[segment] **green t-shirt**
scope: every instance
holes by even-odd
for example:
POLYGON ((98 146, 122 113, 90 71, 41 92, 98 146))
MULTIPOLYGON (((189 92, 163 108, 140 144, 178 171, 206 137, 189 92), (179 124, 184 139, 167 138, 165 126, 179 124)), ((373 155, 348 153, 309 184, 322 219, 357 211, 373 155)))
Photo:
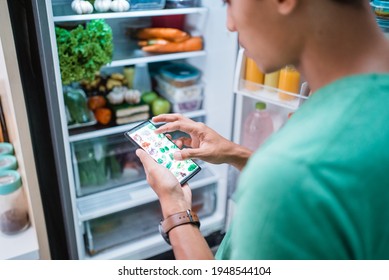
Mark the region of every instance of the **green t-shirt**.
POLYGON ((272 135, 269 140, 254 154, 241 174, 236 195, 236 209, 233 222, 216 255, 217 259, 389 259, 389 74, 368 74, 347 77, 332 83, 319 90, 297 111, 280 131, 272 135))

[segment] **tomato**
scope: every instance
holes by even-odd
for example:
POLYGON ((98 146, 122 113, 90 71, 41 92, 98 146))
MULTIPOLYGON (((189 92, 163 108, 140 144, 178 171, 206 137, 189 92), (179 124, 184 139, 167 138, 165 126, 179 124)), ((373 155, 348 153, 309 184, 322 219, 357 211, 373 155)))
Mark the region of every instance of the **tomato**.
POLYGON ((112 113, 110 109, 106 108, 99 108, 95 110, 94 113, 96 120, 101 124, 105 125, 109 123, 111 121, 112 117, 112 113))
POLYGON ((92 110, 96 110, 96 109, 104 107, 106 104, 106 100, 103 96, 97 95, 96 96, 92 96, 88 98, 88 107, 92 110))

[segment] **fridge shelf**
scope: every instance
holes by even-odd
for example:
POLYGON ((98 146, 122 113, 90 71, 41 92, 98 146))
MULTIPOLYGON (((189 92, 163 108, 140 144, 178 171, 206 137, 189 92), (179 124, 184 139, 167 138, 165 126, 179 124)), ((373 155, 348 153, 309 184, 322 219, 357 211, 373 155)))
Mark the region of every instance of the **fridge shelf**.
MULTIPOLYGON (((75 142, 98 137, 111 135, 118 133, 123 133, 129 130, 142 122, 141 122, 136 122, 123 125, 116 126, 110 127, 103 126, 98 124, 94 126, 84 127, 76 129, 76 128, 69 131, 70 136, 69 137, 69 142, 75 142)), ((194 118, 203 117, 207 114, 205 110, 196 110, 198 111, 189 112, 182 114, 189 118, 194 118)))
MULTIPOLYGON (((149 63, 167 61, 182 59, 186 59, 191 58, 205 56, 207 51, 202 50, 200 51, 184 52, 165 54, 150 54, 143 51, 139 49, 131 50, 131 48, 126 48, 128 49, 121 52, 116 49, 112 62, 103 67, 112 67, 125 66, 137 64, 142 63, 149 63)), ((118 46, 115 44, 115 48, 118 46)))
MULTIPOLYGON (((80 221, 85 221, 103 216, 134 207, 157 200, 157 196, 150 187, 145 180, 141 181, 124 186, 83 197, 77 199, 78 217, 80 221)), ((210 184, 217 183, 218 177, 211 172, 209 168, 202 166, 202 171, 195 176, 190 182, 191 189, 194 190, 210 184)))
POLYGON ((90 20, 99 19, 127 18, 158 16, 178 15, 185 14, 203 14, 207 13, 208 9, 204 7, 185 8, 175 9, 148 10, 142 11, 137 11, 117 12, 113 12, 99 13, 97 12, 90 14, 77 15, 71 8, 69 1, 68 3, 53 3, 53 21, 56 22, 88 21, 90 20))
POLYGON ((240 78, 239 82, 238 89, 235 93, 264 102, 269 103, 292 110, 296 110, 304 101, 308 99, 307 95, 307 83, 303 83, 301 87, 301 94, 295 94, 277 89, 277 88, 268 87, 261 84, 257 84, 240 78), (287 100, 279 98, 279 93, 283 93, 284 95, 289 96, 287 100))

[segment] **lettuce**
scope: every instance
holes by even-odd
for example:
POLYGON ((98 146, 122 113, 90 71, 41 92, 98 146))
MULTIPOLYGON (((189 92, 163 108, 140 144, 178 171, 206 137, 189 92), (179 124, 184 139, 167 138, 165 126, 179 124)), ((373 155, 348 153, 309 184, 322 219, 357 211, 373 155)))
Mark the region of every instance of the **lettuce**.
POLYGON ((112 28, 102 19, 97 20, 92 20, 84 26, 80 25, 70 31, 60 27, 55 27, 58 52, 62 82, 65 85, 83 80, 93 80, 96 74, 100 69, 103 66, 112 61, 113 47, 112 38, 112 28))

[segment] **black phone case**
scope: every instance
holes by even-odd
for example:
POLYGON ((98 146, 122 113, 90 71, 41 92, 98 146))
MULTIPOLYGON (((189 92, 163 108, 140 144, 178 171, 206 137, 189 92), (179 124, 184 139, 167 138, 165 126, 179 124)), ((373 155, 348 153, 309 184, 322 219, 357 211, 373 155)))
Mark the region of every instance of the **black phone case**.
MULTIPOLYGON (((151 121, 147 120, 137 125, 124 133, 125 137, 132 143, 136 145, 138 147, 142 149, 147 152, 143 147, 142 147, 128 135, 128 134, 138 130, 144 126, 148 124, 153 124, 151 125, 155 126, 151 121)), ((193 161, 198 167, 194 172, 189 175, 179 182, 182 186, 183 185, 196 175, 196 174, 200 172, 201 168, 197 163, 193 161)), ((166 137, 168 140, 174 144, 176 144, 172 141, 167 137, 166 137)))

